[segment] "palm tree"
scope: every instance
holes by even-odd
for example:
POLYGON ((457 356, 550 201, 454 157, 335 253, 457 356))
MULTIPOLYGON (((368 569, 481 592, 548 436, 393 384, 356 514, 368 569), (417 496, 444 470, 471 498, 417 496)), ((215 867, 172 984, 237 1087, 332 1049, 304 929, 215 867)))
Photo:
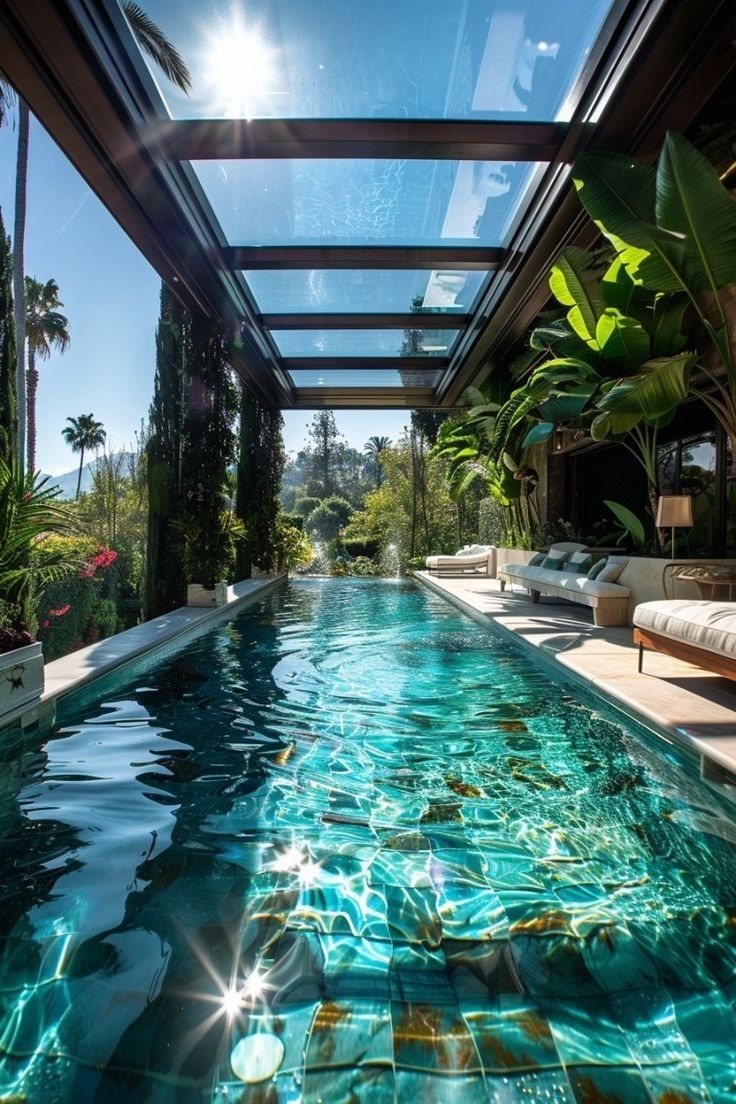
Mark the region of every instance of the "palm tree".
POLYGON ((64 305, 59 298, 59 290, 56 281, 51 279, 44 284, 32 277, 25 276, 26 317, 25 330, 28 354, 27 395, 27 451, 29 472, 34 472, 36 463, 36 398, 38 382, 38 372, 36 368, 36 357, 47 361, 54 347, 63 354, 69 346, 70 340, 67 318, 56 309, 64 305))
MULTIPOLYGON (((16 341, 16 382, 18 413, 18 457, 22 469, 26 446, 26 377, 25 324, 26 315, 24 269, 24 250, 27 198, 27 184, 30 125, 30 115, 27 103, 6 81, 0 78, 0 126, 7 121, 9 107, 16 104, 18 114, 18 130, 15 187, 15 210, 13 240, 13 287, 16 341)), ((173 83, 186 93, 191 86, 190 74, 182 58, 157 25, 148 17, 140 6, 130 0, 123 0, 122 9, 141 50, 147 53, 173 83)))
POLYGON ((389 437, 373 435, 369 438, 364 447, 364 453, 371 457, 374 464, 376 475, 377 487, 380 488, 383 474, 379 458, 382 451, 391 445, 391 441, 389 437))
POLYGON ((76 493, 75 498, 79 497, 85 450, 98 448, 105 444, 106 433, 101 422, 96 421, 92 414, 80 416, 76 418, 69 417, 65 419, 71 424, 61 430, 62 435, 72 451, 81 453, 76 493))
POLYGON ((187 94, 191 86, 191 77, 187 67, 181 56, 157 25, 150 19, 139 5, 131 0, 124 0, 121 6, 139 46, 162 70, 169 80, 187 94))

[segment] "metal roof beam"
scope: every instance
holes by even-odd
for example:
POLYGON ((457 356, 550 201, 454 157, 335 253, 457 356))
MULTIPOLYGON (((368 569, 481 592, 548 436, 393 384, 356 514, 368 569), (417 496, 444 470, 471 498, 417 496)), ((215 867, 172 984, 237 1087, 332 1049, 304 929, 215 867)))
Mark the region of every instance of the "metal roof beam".
POLYGON ((497 268, 506 258, 506 250, 499 248, 460 247, 399 247, 377 246, 354 247, 332 246, 319 247, 291 246, 274 246, 260 247, 230 246, 219 249, 223 268, 239 270, 327 269, 382 269, 386 268, 432 270, 489 271, 497 268))
POLYGON ((549 161, 555 157, 568 129, 567 124, 518 121, 476 121, 353 119, 271 119, 237 120, 208 119, 204 120, 170 120, 153 123, 149 134, 167 157, 182 160, 269 159, 296 158, 341 158, 513 161, 549 161))

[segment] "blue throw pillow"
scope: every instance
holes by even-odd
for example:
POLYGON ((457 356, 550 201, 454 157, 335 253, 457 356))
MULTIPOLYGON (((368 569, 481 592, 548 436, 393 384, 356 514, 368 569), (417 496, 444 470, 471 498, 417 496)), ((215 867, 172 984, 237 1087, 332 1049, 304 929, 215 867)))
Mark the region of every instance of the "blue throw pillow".
POLYGON ((529 562, 528 566, 541 566, 545 558, 545 553, 540 552, 534 555, 529 562))
POLYGON ((567 565, 567 556, 546 556, 543 560, 540 566, 553 570, 564 571, 567 565))
POLYGON ((593 579, 597 579, 598 575, 602 572, 607 562, 607 558, 601 558, 593 564, 587 572, 588 578, 593 579))

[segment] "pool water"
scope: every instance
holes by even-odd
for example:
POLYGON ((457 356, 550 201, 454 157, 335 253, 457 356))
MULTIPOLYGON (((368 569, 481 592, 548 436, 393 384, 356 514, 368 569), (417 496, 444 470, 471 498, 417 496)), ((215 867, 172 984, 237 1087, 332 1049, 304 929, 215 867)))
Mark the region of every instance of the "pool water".
POLYGON ((584 1104, 721 1104, 736 1099, 736 834, 731 805, 700 781, 684 754, 558 686, 499 637, 414 584, 368 580, 300 580, 173 653, 95 684, 62 704, 54 733, 4 739, 1 812, 0 1101, 34 1104, 283 1104, 455 1104, 580 1101, 584 1104))

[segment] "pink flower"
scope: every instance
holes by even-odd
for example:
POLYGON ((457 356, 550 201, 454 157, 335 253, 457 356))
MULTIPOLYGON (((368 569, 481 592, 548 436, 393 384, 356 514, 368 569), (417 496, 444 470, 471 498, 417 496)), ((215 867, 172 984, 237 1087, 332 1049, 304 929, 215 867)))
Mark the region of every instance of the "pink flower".
POLYGON ((71 604, 66 604, 66 605, 57 609, 51 609, 50 613, 52 617, 59 617, 63 616, 68 613, 71 608, 71 604))
POLYGON ((42 622, 41 626, 44 630, 50 626, 50 621, 47 619, 42 622))

